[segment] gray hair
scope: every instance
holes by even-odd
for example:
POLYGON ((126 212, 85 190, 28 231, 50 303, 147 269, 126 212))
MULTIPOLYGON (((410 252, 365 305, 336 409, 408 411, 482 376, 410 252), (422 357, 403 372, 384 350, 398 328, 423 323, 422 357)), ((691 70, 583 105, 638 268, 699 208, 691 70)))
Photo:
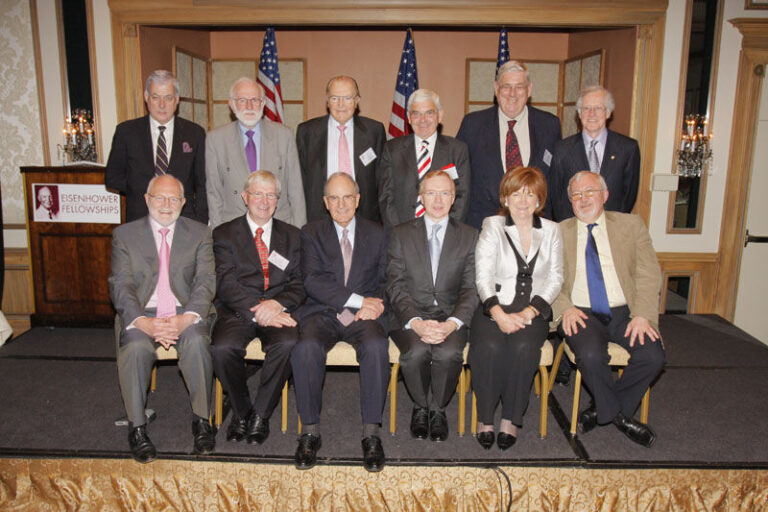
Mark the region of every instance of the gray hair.
POLYGON ((601 190, 607 190, 607 185, 604 179, 601 174, 593 173, 588 170, 584 170, 578 172, 572 176, 569 180, 567 189, 569 196, 571 190, 572 184, 584 177, 588 175, 592 175, 597 177, 601 185, 601 190))
POLYGON ((427 89, 421 88, 414 91, 408 99, 407 104, 407 111, 410 111, 411 107, 413 103, 425 102, 429 101, 433 102, 435 106, 438 111, 443 111, 440 101, 439 95, 435 91, 427 89))
POLYGON ((325 91, 327 97, 330 93, 330 89, 334 81, 342 81, 346 80, 351 82, 354 86, 355 92, 355 96, 359 96, 359 88, 357 83, 355 79, 349 76, 344 75, 340 75, 331 78, 327 83, 325 91))
POLYGON ((519 61, 513 60, 509 60, 499 67, 496 73, 495 82, 499 83, 502 76, 507 73, 514 72, 523 72, 525 75, 526 83, 530 83, 530 78, 528 69, 525 64, 519 61))
POLYGON ((324 186, 324 190, 323 195, 327 197, 327 187, 331 180, 337 177, 341 177, 345 178, 354 185, 355 195, 360 193, 359 187, 357 183, 352 176, 344 172, 338 171, 329 176, 324 186))
POLYGON ((258 171, 251 172, 246 179, 243 186, 243 191, 247 191, 253 183, 259 182, 260 183, 273 183, 275 186, 276 192, 279 198, 281 191, 281 183, 271 171, 265 170, 256 170, 258 171))
POLYGON ((591 85, 582 89, 576 103, 577 112, 581 113, 582 103, 582 98, 588 94, 599 92, 604 92, 604 106, 606 109, 606 117, 609 117, 615 108, 615 102, 612 93, 602 86, 600 85, 591 85))
POLYGON ((176 182, 179 187, 181 191, 181 197, 184 197, 184 187, 182 182, 174 176, 170 174, 165 174, 161 175, 156 175, 149 181, 146 192, 148 195, 153 185, 158 179, 166 177, 171 179, 176 182))
POLYGON ((169 82, 172 82, 176 98, 180 96, 180 91, 178 81, 174 75, 170 71, 159 69, 151 72, 147 78, 145 85, 145 93, 148 97, 151 83, 164 84, 169 82))
POLYGON ((235 89, 241 84, 246 83, 250 83, 256 85, 260 92, 259 97, 263 99, 265 94, 262 86, 255 80, 249 77, 243 76, 234 81, 229 90, 229 96, 230 100, 235 99, 234 94, 235 89))

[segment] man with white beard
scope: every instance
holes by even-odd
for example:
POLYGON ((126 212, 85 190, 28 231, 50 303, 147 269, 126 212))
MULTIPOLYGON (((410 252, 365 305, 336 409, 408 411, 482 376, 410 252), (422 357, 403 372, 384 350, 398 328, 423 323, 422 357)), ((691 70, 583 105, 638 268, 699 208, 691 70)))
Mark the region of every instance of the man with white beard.
POLYGON ((273 217, 298 227, 306 224, 306 209, 298 155, 293 132, 282 124, 276 123, 262 117, 265 100, 263 88, 255 81, 244 76, 235 81, 230 89, 229 105, 237 120, 208 133, 206 140, 206 169, 207 191, 210 223, 212 228, 246 213, 245 205, 240 198, 243 183, 250 173, 259 170, 269 170, 280 182, 282 191, 273 217))

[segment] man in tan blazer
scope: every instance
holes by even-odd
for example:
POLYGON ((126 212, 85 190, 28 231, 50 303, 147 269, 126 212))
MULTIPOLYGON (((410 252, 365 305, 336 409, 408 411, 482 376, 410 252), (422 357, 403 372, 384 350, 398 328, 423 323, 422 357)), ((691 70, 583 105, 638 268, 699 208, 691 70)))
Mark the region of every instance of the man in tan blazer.
POLYGON ((658 329, 658 303, 661 284, 661 272, 648 230, 639 216, 603 210, 609 194, 602 176, 583 170, 572 177, 568 187, 568 194, 576 217, 560 222, 564 251, 564 281, 559 295, 553 305, 555 319, 562 319, 559 330, 575 353, 577 366, 581 369, 585 384, 592 393, 593 403, 579 415, 579 429, 585 433, 602 424, 612 423, 633 441, 647 447, 652 445, 656 437, 652 428, 632 418, 645 391, 661 371, 666 360, 658 329), (621 378, 614 381, 608 363, 607 344, 609 340, 622 346, 632 355, 621 378))

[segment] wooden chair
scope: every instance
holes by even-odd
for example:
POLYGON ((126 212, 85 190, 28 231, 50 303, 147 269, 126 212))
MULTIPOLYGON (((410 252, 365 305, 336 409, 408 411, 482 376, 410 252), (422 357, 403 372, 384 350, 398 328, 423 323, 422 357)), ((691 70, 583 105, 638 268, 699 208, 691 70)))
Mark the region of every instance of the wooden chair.
MULTIPOLYGON (((623 372, 623 368, 627 366, 631 355, 621 346, 612 342, 608 342, 609 365, 613 367, 620 367, 618 371, 620 377, 623 372)), ((575 373, 574 392, 570 433, 573 437, 576 435, 578 420, 582 378, 581 371, 577 368, 575 373)), ((560 345, 555 356, 548 388, 550 391, 554 385, 554 380, 564 351, 569 359, 575 366, 575 355, 564 340, 560 345)), ((650 387, 644 394, 641 404, 641 422, 648 424, 650 394, 650 387)))

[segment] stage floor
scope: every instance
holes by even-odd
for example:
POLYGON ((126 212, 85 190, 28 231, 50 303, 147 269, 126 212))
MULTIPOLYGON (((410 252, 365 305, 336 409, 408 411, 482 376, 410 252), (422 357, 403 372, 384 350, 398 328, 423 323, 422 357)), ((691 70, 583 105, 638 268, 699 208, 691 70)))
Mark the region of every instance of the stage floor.
MULTIPOLYGON (((651 450, 634 445, 611 425, 571 439, 568 433, 573 387, 556 385, 550 400, 547 439, 538 438, 539 398, 533 394, 517 444, 507 452, 482 450, 470 434, 460 437, 456 434, 457 400, 455 396, 448 410, 451 435, 445 443, 413 440, 407 431, 412 404, 401 380, 398 384, 397 435, 382 435, 388 464, 408 466, 487 465, 546 467, 768 469, 768 347, 716 316, 670 315, 661 318, 661 328, 667 352, 667 367, 652 389, 649 421, 659 437, 651 450)), ((0 458, 58 457, 130 459, 125 428, 113 424, 124 412, 118 388, 113 331, 104 329, 35 328, 0 348, 0 412, 0 458)), ((222 427, 213 456, 192 455, 191 412, 182 380, 175 364, 164 364, 159 367, 157 389, 150 397, 148 406, 158 412, 148 431, 162 459, 291 464, 296 442, 296 412, 292 388, 289 394, 289 433, 280 434, 279 409, 274 412, 271 437, 262 446, 227 442, 222 427)), ((361 465, 358 370, 330 369, 326 378, 322 423, 323 445, 319 465, 361 465)), ((471 401, 468 394, 466 428, 468 433, 471 401)), ((582 393, 582 409, 588 403, 587 395, 582 393)), ((258 371, 249 382, 255 389, 258 371)), ((385 408, 385 424, 389 409, 389 401, 385 408)))

